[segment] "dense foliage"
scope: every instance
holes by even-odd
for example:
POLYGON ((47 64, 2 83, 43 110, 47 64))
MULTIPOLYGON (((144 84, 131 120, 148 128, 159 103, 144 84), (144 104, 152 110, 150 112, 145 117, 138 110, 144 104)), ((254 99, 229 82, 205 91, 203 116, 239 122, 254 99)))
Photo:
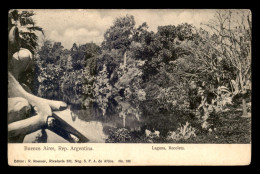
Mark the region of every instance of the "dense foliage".
POLYGON ((149 31, 146 22, 137 27, 134 17, 129 15, 116 19, 111 27, 104 33, 104 40, 100 47, 94 43, 87 43, 83 45, 73 44, 70 50, 64 49, 60 42, 51 42, 46 40, 35 56, 36 60, 36 76, 33 90, 36 95, 51 99, 63 100, 76 109, 85 109, 88 116, 105 121, 113 120, 118 128, 112 131, 107 142, 119 142, 138 141, 136 137, 143 137, 144 142, 156 142, 165 141, 185 141, 202 135, 202 131, 211 132, 216 128, 221 115, 232 107, 236 106, 241 103, 241 93, 243 99, 250 101, 251 86, 251 54, 251 23, 249 14, 245 14, 241 20, 250 24, 240 23, 243 28, 237 29, 240 25, 227 28, 226 20, 233 24, 231 20, 233 15, 231 11, 218 11, 219 23, 211 24, 208 31, 204 29, 195 27, 186 23, 178 25, 159 26, 157 32, 149 31))

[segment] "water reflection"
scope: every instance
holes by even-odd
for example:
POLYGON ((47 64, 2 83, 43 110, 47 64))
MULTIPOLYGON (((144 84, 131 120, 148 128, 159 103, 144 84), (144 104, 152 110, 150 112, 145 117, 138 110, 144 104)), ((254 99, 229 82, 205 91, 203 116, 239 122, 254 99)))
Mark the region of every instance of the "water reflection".
MULTIPOLYGON (((99 121, 86 121, 79 119, 77 115, 69 109, 67 109, 63 111, 55 112, 58 115, 63 119, 69 124, 76 128, 76 129, 90 140, 89 143, 105 143, 105 141, 108 136, 103 131, 103 124, 99 121)), ((47 139, 47 143, 67 143, 69 142, 63 139, 63 138, 52 132, 48 130, 46 130, 47 135, 48 135, 47 139)), ((26 136, 24 140, 24 143, 30 143, 34 142, 36 137, 42 134, 42 130, 40 130, 26 136)))
MULTIPOLYGON (((68 109, 61 111, 54 112, 58 115, 69 124, 75 128, 90 140, 89 143, 105 143, 106 138, 107 139, 111 129, 115 129, 123 126, 123 118, 121 118, 117 115, 111 116, 106 116, 106 119, 99 119, 92 114, 90 110, 84 109, 71 109, 69 106, 68 109)), ((133 116, 130 115, 126 117, 125 124, 126 128, 127 128, 133 131, 134 130, 140 130, 141 124, 140 120, 138 120, 133 116)), ((48 130, 46 130, 47 135, 47 143, 67 143, 69 142, 56 134, 48 130)), ((34 142, 37 136, 39 136, 38 137, 42 135, 42 131, 40 130, 26 136, 24 142, 25 143, 30 143, 34 142)))
POLYGON ((79 116, 74 112, 73 112, 69 109, 62 111, 56 113, 60 116, 68 123, 74 127, 91 141, 88 142, 93 143, 104 143, 107 136, 103 131, 103 124, 99 121, 91 120, 85 121, 79 118, 79 116))

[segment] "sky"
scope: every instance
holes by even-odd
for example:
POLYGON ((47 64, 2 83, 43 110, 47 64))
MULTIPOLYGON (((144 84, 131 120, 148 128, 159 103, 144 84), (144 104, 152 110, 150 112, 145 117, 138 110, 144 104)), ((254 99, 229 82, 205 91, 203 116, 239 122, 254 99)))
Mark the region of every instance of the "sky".
POLYGON ((32 10, 35 12, 34 19, 37 25, 43 28, 45 32, 45 37, 50 40, 56 42, 61 42, 64 48, 70 49, 72 47, 73 43, 82 44, 93 42, 100 45, 103 40, 104 33, 109 27, 113 25, 113 21, 118 17, 126 16, 126 14, 133 15, 135 19, 136 23, 136 27, 140 25, 146 21, 149 27, 148 30, 156 32, 158 26, 169 25, 176 25, 187 22, 187 23, 192 24, 197 27, 213 18, 215 11, 213 10, 199 10, 163 9, 127 9, 129 10, 121 9, 72 9, 60 10, 54 9, 43 10, 36 9, 38 10, 32 10))

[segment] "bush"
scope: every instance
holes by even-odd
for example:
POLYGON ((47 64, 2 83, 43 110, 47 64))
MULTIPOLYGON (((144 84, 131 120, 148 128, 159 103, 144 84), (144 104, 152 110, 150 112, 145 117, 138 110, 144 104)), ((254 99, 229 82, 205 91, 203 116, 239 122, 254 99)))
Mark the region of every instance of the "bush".
POLYGON ((120 128, 118 129, 114 129, 116 130, 110 129, 110 134, 108 138, 106 139, 106 143, 126 143, 131 141, 132 140, 129 130, 124 128, 120 128))
POLYGON ((191 126, 187 121, 186 124, 181 126, 176 130, 178 131, 170 131, 167 137, 167 140, 171 140, 175 141, 184 140, 182 139, 186 140, 191 138, 196 137, 196 129, 191 126))

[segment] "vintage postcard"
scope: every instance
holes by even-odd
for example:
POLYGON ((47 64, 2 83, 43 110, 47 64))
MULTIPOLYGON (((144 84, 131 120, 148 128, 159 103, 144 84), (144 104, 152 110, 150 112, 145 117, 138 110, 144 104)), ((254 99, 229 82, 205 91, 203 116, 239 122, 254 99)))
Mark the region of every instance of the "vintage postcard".
POLYGON ((251 68, 252 15, 250 10, 244 9, 206 10, 174 9, 12 9, 8 13, 8 164, 12 166, 127 166, 222 165, 249 165, 251 161, 251 68))

